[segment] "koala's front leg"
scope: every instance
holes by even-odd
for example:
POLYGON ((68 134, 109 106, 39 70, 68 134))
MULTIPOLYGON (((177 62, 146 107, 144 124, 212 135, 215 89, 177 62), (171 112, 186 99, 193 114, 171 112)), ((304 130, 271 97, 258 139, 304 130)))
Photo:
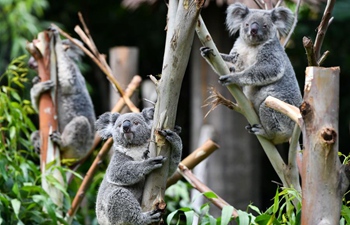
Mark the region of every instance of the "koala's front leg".
POLYGON ((166 159, 165 157, 161 156, 153 157, 143 161, 136 161, 124 158, 123 153, 118 154, 117 152, 114 154, 109 167, 107 171, 107 182, 116 185, 127 186, 135 184, 139 182, 145 178, 145 176, 152 172, 152 171, 161 167, 166 159))
POLYGON ((83 116, 77 116, 66 125, 61 135, 58 131, 52 133, 50 136, 51 140, 56 144, 57 144, 61 151, 63 158, 68 159, 78 159, 83 157, 88 151, 92 145, 93 141, 93 131, 89 122, 87 118, 83 116))
POLYGON ((171 176, 176 170, 181 160, 182 150, 182 141, 179 135, 177 134, 180 132, 181 128, 177 127, 176 126, 175 131, 168 129, 158 131, 159 134, 165 137, 166 140, 170 143, 171 147, 171 154, 170 161, 169 172, 168 176, 171 176), (179 132, 175 132, 178 130, 179 130, 179 132))
POLYGON ((39 110, 39 101, 41 94, 47 91, 48 91, 55 86, 54 82, 50 80, 42 82, 40 82, 40 78, 39 76, 37 76, 32 79, 33 86, 30 91, 32 105, 34 109, 38 112, 39 110))
MULTIPOLYGON (((220 53, 220 54, 223 59, 227 64, 230 70, 230 72, 235 72, 235 67, 233 66, 237 61, 238 55, 237 53, 233 54, 228 54, 220 53)), ((213 53, 213 49, 212 49, 208 47, 202 47, 200 48, 201 56, 206 59, 210 58, 211 55, 214 56, 216 55, 213 53)), ((214 70, 216 69, 214 68, 213 68, 214 70)))

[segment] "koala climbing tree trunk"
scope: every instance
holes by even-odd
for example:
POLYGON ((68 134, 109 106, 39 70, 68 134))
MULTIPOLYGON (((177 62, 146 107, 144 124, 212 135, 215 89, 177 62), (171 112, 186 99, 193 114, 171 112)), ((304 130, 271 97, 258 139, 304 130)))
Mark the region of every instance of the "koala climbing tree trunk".
MULTIPOLYGON (((54 91, 43 93, 40 98, 39 105, 39 129, 41 142, 40 151, 40 165, 42 173, 42 185, 44 190, 52 196, 52 199, 57 206, 63 206, 63 195, 61 191, 48 183, 46 179, 46 175, 52 174, 57 180, 63 183, 63 178, 61 174, 57 169, 53 170, 47 167, 48 164, 53 164, 50 166, 55 166, 60 165, 60 152, 57 146, 54 146, 49 136, 52 131, 57 130, 58 125, 57 120, 56 110, 54 102, 54 91), (55 164, 51 163, 55 162, 55 164)), ((38 64, 38 72, 41 82, 54 79, 55 78, 56 64, 55 66, 56 61, 54 58, 54 48, 53 39, 49 31, 44 31, 38 34, 38 39, 28 43, 26 47, 30 54, 34 57, 38 64)))
MULTIPOLYGON (((194 35, 195 26, 197 22, 200 11, 205 1, 184 1, 170 0, 168 7, 168 18, 166 44, 163 62, 162 75, 161 79, 157 82, 157 90, 158 98, 155 108, 154 121, 152 131, 152 140, 156 141, 150 143, 150 152, 151 156, 159 155, 168 156, 170 147, 165 143, 163 138, 156 134, 156 130, 168 128, 173 128, 175 124, 177 105, 183 78, 188 62, 194 35)), ((164 193, 168 174, 169 160, 167 160, 162 169, 151 174, 147 179, 144 191, 142 203, 143 211, 157 208, 161 210, 165 208, 164 199, 164 193)))

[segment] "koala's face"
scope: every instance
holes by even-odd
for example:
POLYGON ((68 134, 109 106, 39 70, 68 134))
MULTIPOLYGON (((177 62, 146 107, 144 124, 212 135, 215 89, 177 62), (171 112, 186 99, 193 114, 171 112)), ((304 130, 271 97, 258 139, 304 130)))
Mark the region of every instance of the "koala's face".
POLYGON ((129 145, 140 145, 146 143, 150 139, 151 131, 151 125, 150 121, 146 120, 140 113, 125 113, 127 114, 120 115, 114 124, 114 128, 113 137, 114 141, 124 146, 129 145))
POLYGON ((246 17, 242 22, 240 32, 241 37, 248 43, 252 45, 258 45, 263 43, 270 39, 275 35, 276 35, 276 30, 274 26, 270 16, 269 13, 261 12, 256 12, 252 13, 249 13, 246 17))

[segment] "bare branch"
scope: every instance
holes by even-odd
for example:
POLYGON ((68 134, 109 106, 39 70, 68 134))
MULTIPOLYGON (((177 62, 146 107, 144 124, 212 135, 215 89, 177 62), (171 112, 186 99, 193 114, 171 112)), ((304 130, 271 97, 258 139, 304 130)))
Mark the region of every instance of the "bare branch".
MULTIPOLYGON (((201 193, 212 192, 214 193, 213 190, 212 190, 199 180, 188 168, 182 164, 180 164, 178 170, 181 175, 196 189, 201 193)), ((223 209, 224 206, 230 206, 228 203, 216 194, 217 198, 208 198, 209 202, 210 201, 216 206, 220 209, 223 209)), ((234 218, 238 217, 238 213, 235 209, 232 214, 232 215, 234 218)))
POLYGON ((298 20, 298 16, 300 8, 301 2, 301 0, 298 0, 294 14, 294 20, 290 31, 284 41, 283 46, 285 48, 289 41, 296 27, 298 20))
POLYGON ((306 51, 307 58, 308 64, 308 66, 318 66, 314 52, 314 49, 312 41, 309 37, 305 37, 304 35, 302 42, 303 40, 303 45, 306 51))
POLYGON ((270 96, 268 96, 265 100, 265 105, 273 109, 286 115, 290 118, 300 126, 302 126, 299 119, 302 117, 298 108, 294 106, 284 102, 274 97, 270 96))
POLYGON ((335 1, 336 0, 328 0, 327 3, 321 22, 317 29, 317 35, 315 40, 314 49, 315 57, 316 61, 318 61, 320 57, 320 52, 323 42, 324 38, 331 20, 331 14, 334 7, 335 1))
MULTIPOLYGON (((213 152, 219 148, 219 147, 216 143, 209 139, 203 144, 203 145, 194 151, 181 162, 181 164, 185 165, 187 168, 192 169, 202 161, 212 154, 213 152)), ((174 184, 179 180, 180 180, 182 176, 179 172, 175 172, 167 181, 167 187, 168 187, 174 184)))
POLYGON ((238 105, 230 100, 227 99, 223 96, 213 87, 211 87, 210 89, 209 87, 210 95, 205 101, 206 102, 208 102, 202 107, 211 106, 211 107, 204 117, 205 119, 209 114, 209 113, 213 111, 217 106, 222 105, 223 105, 232 110, 234 110, 240 113, 242 113, 241 109, 238 106, 238 105))

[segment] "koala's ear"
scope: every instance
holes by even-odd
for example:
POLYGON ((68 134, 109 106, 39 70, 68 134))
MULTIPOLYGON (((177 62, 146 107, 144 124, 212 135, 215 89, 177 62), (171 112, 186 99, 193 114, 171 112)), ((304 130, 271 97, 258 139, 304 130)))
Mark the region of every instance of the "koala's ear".
POLYGON ((280 36, 283 37, 287 36, 293 24, 294 19, 294 15, 290 9, 283 7, 279 7, 272 10, 271 11, 271 17, 272 21, 275 25, 278 31, 280 36))
POLYGON ((110 137, 112 137, 113 130, 113 126, 120 114, 118 113, 112 113, 108 112, 103 114, 96 120, 95 125, 96 131, 98 132, 102 139, 107 139, 110 137))
POLYGON ((150 107, 148 108, 144 108, 141 113, 142 115, 146 120, 146 121, 153 120, 154 112, 154 107, 150 107))
POLYGON ((247 6, 244 5, 240 3, 236 3, 229 6, 226 11, 227 16, 226 17, 226 25, 231 35, 234 35, 239 29, 244 19, 249 13, 250 12, 247 6))

